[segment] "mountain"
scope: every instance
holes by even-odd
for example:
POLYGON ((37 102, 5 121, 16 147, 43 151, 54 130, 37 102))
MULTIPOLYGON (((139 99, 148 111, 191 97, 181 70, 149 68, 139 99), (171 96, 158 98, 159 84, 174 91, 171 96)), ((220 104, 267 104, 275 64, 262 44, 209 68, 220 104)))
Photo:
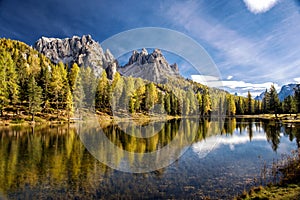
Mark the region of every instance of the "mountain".
POLYGON ((124 76, 128 76, 137 77, 148 80, 154 82, 161 83, 165 83, 169 78, 180 77, 179 70, 177 64, 170 65, 165 58, 162 53, 160 49, 155 49, 150 55, 145 48, 140 52, 134 50, 128 62, 125 66, 118 68, 119 73, 124 76))
MULTIPOLYGON (((104 52, 102 48, 98 42, 94 41, 90 35, 83 35, 82 37, 74 36, 71 38, 67 38, 63 39, 42 37, 43 38, 38 39, 34 46, 34 47, 38 52, 42 53, 52 61, 52 62, 57 63, 61 61, 65 64, 68 64, 70 67, 73 63, 77 63, 80 66, 90 66, 94 71, 96 75, 101 74, 102 70, 110 66, 116 68, 117 63, 115 63, 115 59, 108 49, 104 52)), ((115 71, 115 69, 108 69, 111 71, 115 71)))
POLYGON ((282 87, 280 91, 278 94, 279 100, 282 101, 287 97, 291 95, 292 96, 293 96, 295 92, 294 88, 295 89, 298 84, 290 84, 286 85, 282 86, 282 87))
MULTIPOLYGON (((287 85, 283 85, 281 88, 280 92, 278 93, 278 97, 280 101, 283 101, 286 97, 291 96, 293 96, 295 92, 294 88, 295 89, 299 84, 289 84, 287 85)), ((260 95, 255 97, 255 100, 263 100, 263 99, 265 95, 265 91, 260 94, 260 95)))
POLYGON ((265 95, 265 91, 263 92, 259 95, 254 98, 254 100, 257 100, 262 101, 265 95))

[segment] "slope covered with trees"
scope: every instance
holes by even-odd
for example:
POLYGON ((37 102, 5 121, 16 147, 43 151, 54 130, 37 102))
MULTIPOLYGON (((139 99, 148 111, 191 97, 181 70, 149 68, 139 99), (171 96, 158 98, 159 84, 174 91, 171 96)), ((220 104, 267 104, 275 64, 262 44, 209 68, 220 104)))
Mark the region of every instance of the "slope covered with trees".
POLYGON ((16 118, 23 115, 31 115, 30 119, 34 120, 34 116, 37 114, 42 117, 51 116, 50 119, 64 117, 68 119, 76 113, 80 113, 83 110, 90 110, 120 116, 129 116, 135 113, 168 115, 177 116, 199 115, 203 116, 218 115, 225 115, 232 116, 238 114, 253 114, 287 112, 299 112, 300 108, 299 98, 300 94, 299 89, 295 92, 295 97, 289 97, 281 105, 278 98, 274 85, 265 96, 263 102, 253 100, 249 92, 247 97, 234 96, 222 90, 208 87, 190 80, 179 77, 169 78, 167 84, 157 84, 140 78, 124 77, 117 72, 112 80, 108 79, 105 69, 99 77, 96 77, 92 69, 88 66, 79 67, 76 63, 71 66, 64 65, 61 61, 56 65, 43 55, 24 43, 8 39, 0 39, 0 113, 3 118, 16 118))

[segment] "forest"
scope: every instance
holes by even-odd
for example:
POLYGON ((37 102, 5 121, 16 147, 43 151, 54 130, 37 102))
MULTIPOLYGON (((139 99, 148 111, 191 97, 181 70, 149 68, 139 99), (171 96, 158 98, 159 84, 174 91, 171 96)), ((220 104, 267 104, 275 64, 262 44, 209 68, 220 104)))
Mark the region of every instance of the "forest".
POLYGON ((34 120, 36 115, 42 116, 50 114, 58 118, 63 116, 68 119, 73 116, 75 112, 82 110, 93 110, 97 112, 106 113, 110 115, 131 115, 135 113, 141 113, 149 115, 156 114, 162 114, 174 116, 183 116, 194 115, 209 116, 213 114, 218 115, 225 115, 232 116, 236 115, 269 113, 273 114, 282 113, 296 113, 300 112, 300 88, 298 85, 294 96, 289 96, 282 102, 279 101, 276 89, 273 84, 266 92, 263 101, 254 100, 249 91, 247 97, 236 96, 222 90, 208 87, 184 78, 179 78, 169 79, 166 84, 159 84, 147 81, 140 78, 126 77, 122 76, 117 72, 114 76, 113 80, 108 79, 105 70, 101 73, 100 77, 96 77, 92 69, 88 66, 78 66, 75 62, 72 66, 68 66, 60 62, 56 64, 29 46, 22 42, 8 39, 0 39, 0 113, 2 118, 17 117, 21 115, 26 115, 31 116, 31 120, 34 120))

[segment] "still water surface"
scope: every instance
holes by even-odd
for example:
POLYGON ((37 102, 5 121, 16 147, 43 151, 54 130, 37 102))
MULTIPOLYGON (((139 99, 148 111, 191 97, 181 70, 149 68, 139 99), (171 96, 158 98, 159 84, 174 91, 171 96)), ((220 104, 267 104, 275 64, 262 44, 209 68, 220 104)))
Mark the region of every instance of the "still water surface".
MULTIPOLYGON (((192 145, 178 144, 184 154, 172 164, 156 171, 144 173, 131 173, 115 170, 99 162, 85 147, 79 136, 85 129, 71 126, 21 127, 4 127, 0 129, 0 198, 9 199, 135 199, 189 198, 200 199, 207 197, 214 199, 229 199, 247 189, 262 182, 261 169, 265 165, 271 168, 272 162, 280 158, 284 154, 288 154, 298 146, 300 135, 300 126, 293 124, 282 124, 269 121, 238 119, 227 119, 222 128, 216 121, 202 120, 196 123, 191 120, 171 120, 164 124, 156 134, 146 139, 133 136, 125 133, 120 125, 103 128, 104 133, 111 142, 129 152, 138 152, 141 156, 126 157, 122 155, 114 155, 115 162, 122 164, 126 162, 128 167, 143 159, 143 153, 152 152, 169 144, 174 137, 185 138, 192 135, 193 141, 192 145), (178 129, 183 123, 185 127, 181 130, 178 129)), ((103 156, 110 156, 106 150, 100 148, 99 154, 103 156)))

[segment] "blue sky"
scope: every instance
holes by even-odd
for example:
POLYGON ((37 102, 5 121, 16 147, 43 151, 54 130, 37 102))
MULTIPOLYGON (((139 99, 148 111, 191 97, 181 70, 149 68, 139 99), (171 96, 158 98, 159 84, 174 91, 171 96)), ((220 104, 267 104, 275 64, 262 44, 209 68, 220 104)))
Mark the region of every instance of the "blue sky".
MULTIPOLYGON (((255 95, 274 82, 278 89, 283 84, 300 81, 300 6, 299 1, 295 0, 203 0, 185 1, 167 0, 163 1, 112 0, 108 1, 100 0, 89 0, 85 1, 77 0, 25 0, 21 1, 13 0, 0 0, 0 37, 10 38, 20 40, 32 45, 40 36, 57 37, 62 38, 77 35, 90 34, 97 41, 101 42, 115 34, 135 28, 148 27, 163 27, 181 32, 192 38, 202 45, 214 61, 222 76, 223 84, 229 91, 244 94, 249 90, 255 95)), ((186 64, 182 61, 181 70, 185 71, 186 64)), ((169 55, 171 62, 173 58, 169 55)))

